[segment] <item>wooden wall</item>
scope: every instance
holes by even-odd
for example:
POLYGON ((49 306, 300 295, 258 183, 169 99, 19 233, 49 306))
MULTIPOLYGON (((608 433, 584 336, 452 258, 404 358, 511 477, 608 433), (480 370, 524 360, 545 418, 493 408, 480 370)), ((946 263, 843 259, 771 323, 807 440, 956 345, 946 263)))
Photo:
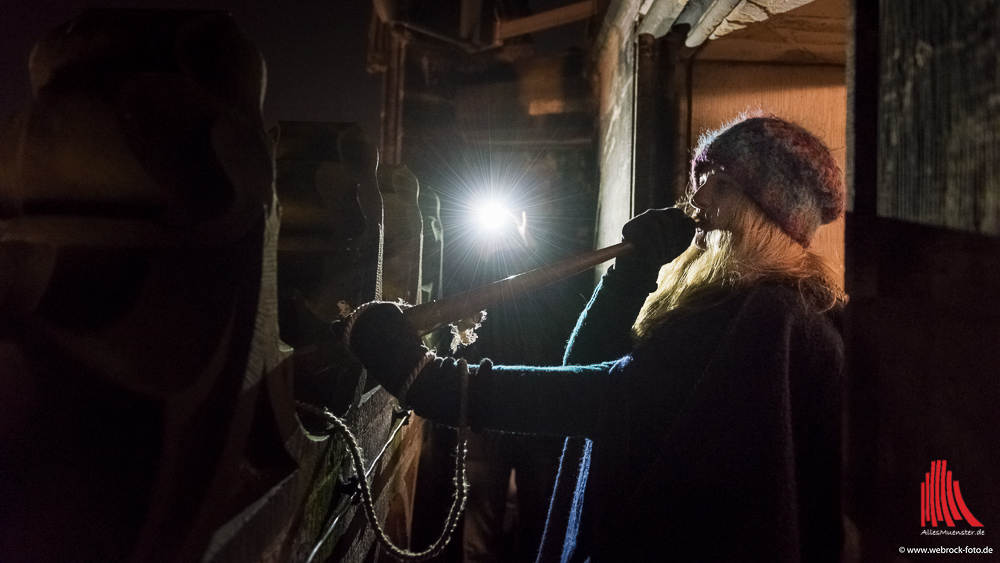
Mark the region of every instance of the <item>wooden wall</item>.
POLYGON ((878 214, 917 223, 991 235, 1000 235, 1000 130, 997 125, 1000 72, 996 66, 1000 41, 996 2, 984 1, 919 3, 902 1, 886 1, 882 21, 881 94, 880 109, 883 116, 878 148, 880 156, 878 203, 878 214))
POLYGON ((853 556, 863 561, 917 561, 919 556, 900 555, 900 546, 993 548, 993 554, 957 556, 955 560, 996 560, 995 528, 1000 521, 1000 418, 997 407, 1000 402, 1000 355, 1000 302, 995 291, 1000 279, 1000 248, 993 221, 1000 190, 995 171, 1000 158, 1000 114, 996 101, 1000 4, 996 0, 927 2, 912 0, 885 0, 878 3, 854 2, 854 67, 851 97, 854 210, 847 223, 847 290, 853 297, 847 320, 849 363, 847 514, 858 530, 853 556), (945 460, 972 514, 984 525, 979 529, 963 521, 937 527, 920 524, 920 485, 934 460, 945 460), (983 531, 985 535, 953 536, 922 533, 950 531, 983 531))

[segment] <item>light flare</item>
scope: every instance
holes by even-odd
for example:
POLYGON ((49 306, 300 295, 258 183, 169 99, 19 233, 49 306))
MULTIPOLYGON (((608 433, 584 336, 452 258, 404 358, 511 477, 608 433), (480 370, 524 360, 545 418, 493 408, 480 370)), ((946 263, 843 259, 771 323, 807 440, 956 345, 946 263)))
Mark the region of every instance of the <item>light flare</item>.
POLYGON ((509 210, 503 205, 495 201, 491 201, 479 205, 476 210, 476 223, 481 229, 489 231, 496 231, 512 223, 513 216, 509 210))

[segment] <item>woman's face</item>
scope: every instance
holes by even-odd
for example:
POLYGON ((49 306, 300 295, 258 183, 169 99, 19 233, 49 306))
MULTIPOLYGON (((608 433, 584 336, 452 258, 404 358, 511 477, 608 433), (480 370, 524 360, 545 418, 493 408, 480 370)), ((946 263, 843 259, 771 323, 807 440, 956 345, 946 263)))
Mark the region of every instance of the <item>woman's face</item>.
POLYGON ((709 161, 698 162, 695 169, 693 192, 690 202, 695 210, 696 232, 692 243, 699 248, 706 249, 706 240, 707 233, 714 230, 727 228, 731 223, 738 200, 735 187, 731 178, 727 176, 723 167, 709 161))

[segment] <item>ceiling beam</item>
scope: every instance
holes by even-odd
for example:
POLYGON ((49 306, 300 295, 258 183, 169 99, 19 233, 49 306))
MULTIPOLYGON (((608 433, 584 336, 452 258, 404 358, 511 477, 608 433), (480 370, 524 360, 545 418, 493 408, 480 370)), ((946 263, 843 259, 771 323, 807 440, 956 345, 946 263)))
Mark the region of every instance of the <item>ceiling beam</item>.
POLYGON ((496 26, 495 41, 500 42, 506 39, 536 32, 589 18, 596 13, 595 0, 585 0, 522 18, 503 20, 497 20, 496 26))

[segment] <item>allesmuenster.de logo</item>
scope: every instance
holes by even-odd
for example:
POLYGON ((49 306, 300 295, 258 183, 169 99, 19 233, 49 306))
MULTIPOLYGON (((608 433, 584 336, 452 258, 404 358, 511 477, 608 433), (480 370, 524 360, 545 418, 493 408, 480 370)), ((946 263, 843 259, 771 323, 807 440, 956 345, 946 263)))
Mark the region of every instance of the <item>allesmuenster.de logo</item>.
POLYGON ((931 462, 931 470, 925 474, 925 479, 921 484, 921 527, 929 526, 936 527, 941 523, 953 528, 956 521, 964 520, 973 527, 983 527, 982 523, 976 519, 968 508, 962 496, 958 481, 952 479, 952 472, 947 469, 947 460, 938 460, 931 462))

